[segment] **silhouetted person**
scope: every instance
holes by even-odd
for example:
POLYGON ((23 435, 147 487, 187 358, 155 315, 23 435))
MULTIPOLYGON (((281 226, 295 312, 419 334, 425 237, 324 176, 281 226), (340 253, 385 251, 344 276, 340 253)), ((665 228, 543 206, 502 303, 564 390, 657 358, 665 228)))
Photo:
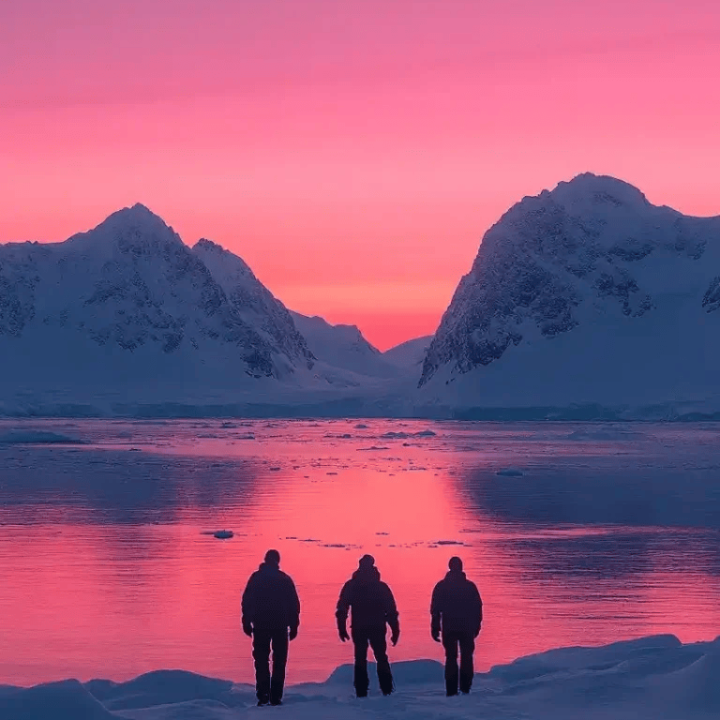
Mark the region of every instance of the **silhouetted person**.
POLYGON ((373 651, 377 664, 377 670, 380 688, 384 695, 390 695, 394 688, 392 674, 387 654, 386 623, 390 628, 392 645, 396 646, 400 633, 397 607, 392 593, 388 585, 380 580, 380 573, 374 565, 374 558, 367 554, 360 559, 358 569, 343 587, 338 601, 336 614, 339 636, 343 642, 350 639, 346 627, 348 612, 352 608, 351 630, 355 653, 354 684, 357 697, 367 697, 369 682, 367 666, 368 643, 373 651))
POLYGON ((474 672, 473 659, 475 640, 480 632, 482 620, 482 601, 476 585, 467 579, 462 569, 462 560, 458 557, 452 557, 449 562, 449 571, 444 579, 437 584, 433 591, 431 605, 431 633, 434 640, 440 642, 441 631, 446 657, 445 670, 446 692, 448 696, 458 695, 458 688, 465 694, 470 692, 474 672), (460 669, 458 678, 458 646, 460 651, 460 669))
POLYGON ((258 570, 251 575, 242 598, 242 624, 244 633, 253 638, 253 652, 256 674, 256 691, 259 705, 280 705, 282 700, 289 641, 297 636, 299 624, 300 605, 295 586, 291 578, 279 569, 280 556, 277 550, 269 550, 258 570), (269 668, 269 658, 272 645, 272 677, 269 668))

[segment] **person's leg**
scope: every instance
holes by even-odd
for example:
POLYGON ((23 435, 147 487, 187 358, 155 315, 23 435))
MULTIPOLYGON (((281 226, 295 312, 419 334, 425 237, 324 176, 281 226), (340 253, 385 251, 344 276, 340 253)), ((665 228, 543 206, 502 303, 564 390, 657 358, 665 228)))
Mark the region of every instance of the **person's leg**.
POLYGON ((287 628, 283 630, 273 632, 272 639, 272 674, 270 688, 270 703, 274 705, 280 704, 283 694, 289 643, 288 632, 287 628))
POLYGON ((459 683, 460 691, 465 694, 469 693, 472 685, 474 671, 473 662, 473 655, 475 647, 474 636, 470 633, 463 633, 459 640, 460 644, 460 666, 459 683))
POLYGON ((373 631, 370 635, 369 639, 377 664, 377 671, 380 688, 384 696, 393 693, 394 686, 392 674, 387 653, 387 643, 385 626, 380 630, 373 631))
POLYGON ((446 692, 447 696, 457 695, 458 691, 458 665, 457 661, 458 651, 458 639, 456 633, 443 632, 442 641, 446 656, 445 665, 445 670, 446 692))
POLYGON ((357 697, 367 697, 369 682, 367 667, 368 634, 363 631, 352 629, 352 638, 354 646, 354 658, 355 662, 354 669, 354 685, 357 697))
POLYGON ((270 680, 269 661, 271 637, 268 631, 255 629, 253 633, 253 656, 255 664, 256 682, 256 690, 257 698, 260 703, 265 703, 269 702, 270 688, 270 680))

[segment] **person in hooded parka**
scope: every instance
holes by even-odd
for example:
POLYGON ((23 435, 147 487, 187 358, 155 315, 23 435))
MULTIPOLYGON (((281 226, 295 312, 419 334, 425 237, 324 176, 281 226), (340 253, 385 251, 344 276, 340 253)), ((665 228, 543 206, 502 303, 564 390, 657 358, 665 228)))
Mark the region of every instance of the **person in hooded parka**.
POLYGON ((481 596, 476 585, 468 579, 463 571, 462 559, 454 557, 449 560, 449 570, 444 579, 437 584, 432 594, 431 609, 431 634, 433 639, 438 642, 442 641, 446 657, 445 668, 446 696, 458 695, 458 689, 464 694, 470 693, 474 673, 473 662, 473 655, 475 648, 475 640, 480 633, 483 616, 483 608, 481 596), (458 648, 460 652, 460 666, 458 674, 458 648))
POLYGON ((391 640, 393 647, 397 644, 400 632, 398 611, 392 592, 387 584, 381 581, 379 572, 374 563, 374 557, 365 554, 360 560, 358 569, 343 587, 337 605, 336 616, 340 640, 344 642, 350 639, 346 625, 349 611, 351 611, 351 633, 354 646, 354 685, 357 697, 367 697, 369 682, 367 663, 368 644, 372 649, 377 663, 377 671, 380 688, 384 695, 390 695, 394 688, 393 679, 388 657, 386 635, 388 625, 391 630, 391 640))
POLYGON ((290 576, 280 570, 280 553, 276 550, 269 550, 258 570, 251 575, 242 598, 242 625, 244 633, 253 638, 253 652, 256 674, 256 689, 258 705, 280 705, 282 701, 289 642, 297 637, 300 619, 300 604, 296 588, 290 576), (269 661, 272 646, 272 675, 270 671, 269 661))

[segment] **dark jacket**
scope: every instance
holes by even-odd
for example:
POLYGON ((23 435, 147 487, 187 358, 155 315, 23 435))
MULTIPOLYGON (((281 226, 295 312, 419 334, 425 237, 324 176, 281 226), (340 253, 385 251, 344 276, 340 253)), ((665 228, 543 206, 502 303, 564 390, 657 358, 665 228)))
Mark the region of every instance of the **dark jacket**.
POLYGON ((345 583, 340 594, 337 606, 336 615, 339 627, 344 627, 348 616, 349 609, 352 608, 351 626, 357 630, 384 630, 386 622, 394 633, 399 627, 398 613, 394 597, 388 585, 380 580, 380 573, 374 566, 369 568, 360 568, 353 574, 352 579, 345 583))
POLYGON ((482 600, 476 585, 467 579, 465 573, 460 571, 450 571, 443 580, 438 583, 434 589, 431 602, 432 632, 455 632, 472 633, 474 637, 479 633, 483 616, 482 600))
POLYGON ((242 598, 242 619, 243 625, 251 624, 255 628, 271 630, 296 629, 299 625, 300 603, 295 586, 291 578, 277 567, 263 563, 259 568, 249 579, 242 598))

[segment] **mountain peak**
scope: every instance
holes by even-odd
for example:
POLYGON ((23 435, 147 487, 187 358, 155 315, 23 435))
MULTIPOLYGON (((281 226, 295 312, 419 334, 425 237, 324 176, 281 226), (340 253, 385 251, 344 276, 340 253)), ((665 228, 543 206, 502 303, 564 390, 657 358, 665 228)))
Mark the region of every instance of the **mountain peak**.
POLYGON ((546 191, 540 195, 546 195, 566 206, 585 204, 589 202, 593 204, 608 204, 616 206, 628 206, 649 205, 648 201, 644 194, 636 187, 624 181, 608 175, 598 175, 587 172, 578 175, 569 181, 560 182, 553 191, 546 191))
POLYGON ((200 238, 192 249, 196 250, 207 251, 220 253, 225 252, 225 248, 211 240, 204 238, 200 238))
POLYGON ((104 222, 112 221, 134 226, 149 226, 156 227, 160 225, 167 228, 167 225, 161 217, 152 211, 146 206, 140 203, 135 203, 134 205, 123 208, 111 214, 104 222))

